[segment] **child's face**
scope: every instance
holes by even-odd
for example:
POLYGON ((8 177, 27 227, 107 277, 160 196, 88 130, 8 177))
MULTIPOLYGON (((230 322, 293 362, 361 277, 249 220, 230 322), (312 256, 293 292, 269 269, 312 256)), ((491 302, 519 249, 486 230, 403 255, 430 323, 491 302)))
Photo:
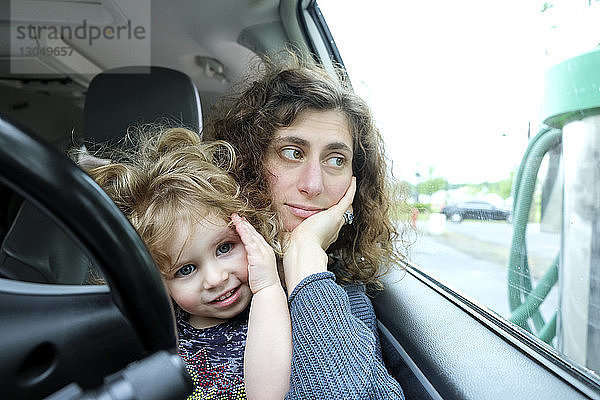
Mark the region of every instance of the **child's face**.
POLYGON ((186 224, 180 223, 170 247, 167 250, 172 260, 177 260, 177 267, 172 277, 166 278, 166 284, 172 298, 182 309, 191 314, 190 323, 197 328, 204 328, 216 325, 242 312, 250 302, 252 296, 248 284, 247 257, 245 249, 238 235, 221 218, 210 215, 191 227, 186 224))

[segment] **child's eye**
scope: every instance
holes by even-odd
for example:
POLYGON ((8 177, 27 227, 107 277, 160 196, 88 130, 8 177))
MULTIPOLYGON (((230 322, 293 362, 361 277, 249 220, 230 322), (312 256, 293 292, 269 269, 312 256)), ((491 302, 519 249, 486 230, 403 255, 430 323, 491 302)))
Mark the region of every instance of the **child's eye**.
POLYGON ((175 276, 176 277, 182 277, 187 276, 194 272, 196 270, 196 266, 195 266, 191 264, 186 264, 176 271, 175 276))
POLYGON ((217 249, 217 256, 221 255, 226 254, 231 251, 232 247, 233 249, 233 244, 231 243, 224 243, 220 245, 219 245, 217 249))
POLYGON ((334 167, 340 167, 344 166, 345 162, 346 161, 344 157, 336 156, 334 157, 332 157, 326 160, 327 164, 334 167))
POLYGON ((281 152, 284 158, 292 160, 298 160, 302 158, 302 154, 300 150, 293 148, 286 148, 281 151, 281 152))

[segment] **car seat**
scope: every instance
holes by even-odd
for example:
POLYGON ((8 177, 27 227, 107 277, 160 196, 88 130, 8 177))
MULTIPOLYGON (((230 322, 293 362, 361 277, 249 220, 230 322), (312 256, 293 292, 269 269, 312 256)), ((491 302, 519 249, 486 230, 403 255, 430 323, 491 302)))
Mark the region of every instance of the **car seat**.
POLYGON ((94 77, 88 88, 84 110, 84 140, 87 147, 122 139, 131 125, 154 124, 167 124, 171 126, 184 126, 197 132, 201 131, 201 108, 198 93, 194 84, 186 74, 169 68, 132 66, 108 70, 94 77))

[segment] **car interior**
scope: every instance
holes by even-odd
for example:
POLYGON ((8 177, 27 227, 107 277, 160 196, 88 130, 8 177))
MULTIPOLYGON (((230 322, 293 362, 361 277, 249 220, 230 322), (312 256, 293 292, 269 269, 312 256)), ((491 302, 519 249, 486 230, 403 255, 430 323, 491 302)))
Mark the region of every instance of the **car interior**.
MULTIPOLYGON (((156 0, 105 0, 94 2, 79 0, 0 1, 0 30, 6 40, 0 48, 0 321, 0 391, 4 399, 59 399, 108 398, 181 399, 192 391, 182 360, 176 354, 176 336, 172 305, 153 262, 138 234, 107 196, 66 154, 82 146, 91 149, 124 140, 129 126, 173 122, 200 132, 214 102, 234 85, 250 65, 265 56, 292 48, 329 68, 344 62, 316 0, 214 0, 167 2, 156 0), (94 38, 94 26, 122 27, 140 35, 117 40, 112 37, 94 38), (51 26, 84 27, 78 35, 54 37, 51 26), (72 55, 42 53, 45 48, 66 48, 72 55)), ((386 366, 402 386, 407 399, 600 399, 600 379, 593 373, 565 359, 529 331, 499 315, 433 277, 408 260, 382 279, 386 289, 373 298, 386 366)), ((350 2, 347 7, 368 7, 368 2, 350 2)))

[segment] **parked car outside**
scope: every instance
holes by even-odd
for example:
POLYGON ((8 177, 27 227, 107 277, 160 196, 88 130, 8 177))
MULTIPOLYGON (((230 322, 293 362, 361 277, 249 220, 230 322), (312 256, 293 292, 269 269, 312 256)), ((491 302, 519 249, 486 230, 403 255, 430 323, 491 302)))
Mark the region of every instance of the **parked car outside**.
POLYGON ((482 201, 467 201, 446 206, 442 208, 442 213, 451 221, 457 223, 462 222, 463 219, 490 220, 505 220, 510 223, 512 220, 512 213, 508 210, 499 208, 488 202, 482 201))

